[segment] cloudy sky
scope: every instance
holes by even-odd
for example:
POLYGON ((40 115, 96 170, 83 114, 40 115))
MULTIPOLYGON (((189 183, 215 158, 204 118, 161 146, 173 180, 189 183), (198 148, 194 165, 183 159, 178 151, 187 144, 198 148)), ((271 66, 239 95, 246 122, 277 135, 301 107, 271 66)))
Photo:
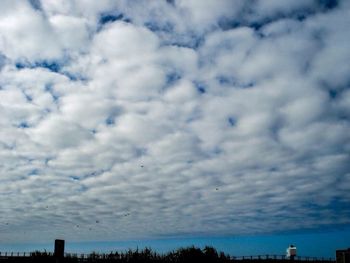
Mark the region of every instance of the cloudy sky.
POLYGON ((56 238, 63 238, 69 241, 111 241, 212 236, 258 235, 291 231, 318 230, 348 226, 350 222, 350 54, 349 49, 350 1, 312 0, 283 1, 277 0, 156 0, 152 1, 100 0, 1 0, 0 8, 0 243, 49 242, 56 238))

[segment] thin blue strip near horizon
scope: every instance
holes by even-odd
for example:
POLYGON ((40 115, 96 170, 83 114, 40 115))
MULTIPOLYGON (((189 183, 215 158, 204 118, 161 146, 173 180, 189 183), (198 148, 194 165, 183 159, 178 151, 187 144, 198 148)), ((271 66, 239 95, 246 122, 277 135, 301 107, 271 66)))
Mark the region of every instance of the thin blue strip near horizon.
MULTIPOLYGON (((214 246, 218 251, 222 251, 232 256, 277 255, 284 255, 287 247, 291 244, 296 245, 298 256, 303 256, 331 258, 335 259, 335 251, 338 249, 345 249, 350 247, 350 226, 324 232, 304 232, 270 235, 223 237, 210 237, 176 238, 149 240, 109 241, 85 242, 71 242, 66 239, 66 245, 65 252, 70 253, 89 253, 93 252, 102 253, 108 253, 112 251, 117 251, 121 252, 130 249, 142 249, 147 247, 159 253, 165 253, 183 247, 195 246, 201 248, 208 246, 214 246)), ((54 245, 54 240, 52 243, 32 244, 0 244, 0 252, 29 252, 38 250, 52 252, 54 245)))

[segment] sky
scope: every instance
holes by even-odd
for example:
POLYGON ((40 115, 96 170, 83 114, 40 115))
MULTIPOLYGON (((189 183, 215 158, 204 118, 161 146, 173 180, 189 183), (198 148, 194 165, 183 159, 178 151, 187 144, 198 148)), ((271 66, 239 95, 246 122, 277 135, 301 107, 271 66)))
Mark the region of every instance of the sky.
POLYGON ((222 249, 241 255, 259 252, 263 246, 265 254, 283 245, 282 255, 291 238, 304 246, 303 254, 313 256, 331 256, 335 247, 350 246, 350 174, 350 54, 349 50, 350 1, 314 0, 281 1, 277 0, 131 0, 44 0, 1 0, 0 8, 0 249, 23 248, 24 244, 51 244, 55 238, 65 239, 68 244, 79 244, 79 251, 88 243, 102 247, 107 244, 151 244, 168 249, 184 244, 212 243, 222 249))

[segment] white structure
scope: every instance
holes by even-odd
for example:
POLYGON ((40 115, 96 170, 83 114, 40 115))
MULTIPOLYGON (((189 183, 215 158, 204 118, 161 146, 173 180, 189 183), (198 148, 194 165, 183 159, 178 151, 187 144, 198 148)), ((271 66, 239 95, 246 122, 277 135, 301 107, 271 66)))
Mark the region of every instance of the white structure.
POLYGON ((286 253, 287 258, 294 259, 294 258, 297 254, 297 248, 293 245, 291 245, 287 248, 286 253))

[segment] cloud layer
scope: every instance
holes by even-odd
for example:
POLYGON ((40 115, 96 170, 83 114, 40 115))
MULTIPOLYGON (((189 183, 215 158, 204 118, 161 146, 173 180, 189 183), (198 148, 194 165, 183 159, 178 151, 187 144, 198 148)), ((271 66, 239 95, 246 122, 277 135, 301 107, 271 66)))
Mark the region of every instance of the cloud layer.
POLYGON ((350 224, 350 89, 350 59, 348 26, 350 22, 350 6, 348 1, 291 1, 287 3, 279 1, 208 0, 204 1, 89 1, 38 0, 22 1, 5 0, 0 3, 0 184, 1 242, 48 241, 58 237, 77 241, 184 236, 249 234, 350 224))

